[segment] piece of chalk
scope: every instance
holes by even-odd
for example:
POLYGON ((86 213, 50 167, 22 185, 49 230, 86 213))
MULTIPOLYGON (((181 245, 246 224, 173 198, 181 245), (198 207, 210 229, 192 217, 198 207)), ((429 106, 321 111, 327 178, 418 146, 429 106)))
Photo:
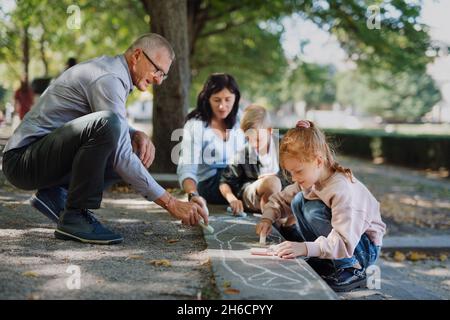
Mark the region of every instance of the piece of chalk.
POLYGON ((215 233, 214 232, 214 228, 210 225, 205 225, 204 222, 200 222, 199 225, 205 230, 211 234, 215 233))
MULTIPOLYGON (((236 216, 243 217, 247 217, 247 213, 243 212, 241 212, 235 215, 236 216)), ((234 215, 233 212, 233 211, 231 207, 227 207, 227 212, 233 215, 234 215)))
POLYGON ((273 256, 274 254, 275 253, 271 250, 267 248, 252 248, 251 247, 250 252, 252 255, 269 256, 273 256))
POLYGON ((259 241, 260 245, 266 245, 266 235, 260 234, 260 239, 259 241))

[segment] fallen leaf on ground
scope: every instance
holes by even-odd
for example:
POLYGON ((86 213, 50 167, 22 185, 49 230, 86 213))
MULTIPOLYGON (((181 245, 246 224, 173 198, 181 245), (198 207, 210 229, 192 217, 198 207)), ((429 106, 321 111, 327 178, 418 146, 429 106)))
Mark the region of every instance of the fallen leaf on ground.
POLYGON ((139 255, 132 255, 128 256, 125 260, 125 261, 130 260, 139 260, 143 259, 143 256, 139 255))
POLYGON ((27 272, 23 272, 22 275, 26 277, 39 277, 39 274, 33 271, 25 271, 27 272))
POLYGON ((416 261, 423 260, 427 259, 427 255, 424 253, 415 252, 411 252, 408 258, 411 261, 416 261))
POLYGON ((228 288, 224 290, 224 293, 229 294, 239 294, 240 292, 240 290, 232 288, 228 288))
POLYGON ((5 203, 4 206, 14 210, 18 208, 16 207, 20 206, 17 204, 9 203, 5 203))
POLYGON ((31 293, 27 298, 27 300, 40 300, 40 296, 36 293, 31 293))
POLYGON ((150 236, 154 234, 153 232, 144 232, 143 234, 147 236, 150 236))
POLYGON ((394 255, 393 259, 398 262, 403 262, 406 258, 405 254, 401 253, 403 252, 396 251, 394 255))
POLYGON ((223 283, 223 287, 226 288, 232 287, 231 286, 231 282, 229 281, 224 281, 223 283))
POLYGON ((158 266, 171 267, 171 265, 170 261, 165 259, 160 259, 162 260, 152 260, 148 262, 151 265, 158 266))
POLYGON ((121 193, 129 193, 133 190, 127 186, 117 186, 112 189, 112 192, 121 193))
POLYGON ((205 265, 209 264, 210 263, 210 259, 209 258, 205 260, 200 263, 200 265, 204 266, 205 265))
POLYGON ((179 240, 177 239, 170 239, 166 241, 171 244, 174 243, 179 242, 179 240))

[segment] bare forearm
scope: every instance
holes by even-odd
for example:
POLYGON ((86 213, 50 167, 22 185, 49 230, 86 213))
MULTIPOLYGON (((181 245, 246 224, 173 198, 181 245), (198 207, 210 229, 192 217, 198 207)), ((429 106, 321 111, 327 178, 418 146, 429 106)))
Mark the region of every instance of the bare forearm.
POLYGON ((189 193, 196 192, 197 190, 197 185, 195 181, 192 179, 188 178, 184 180, 182 184, 183 185, 183 189, 185 193, 189 193))
POLYGON ((233 201, 238 200, 236 196, 233 193, 229 185, 225 183, 222 183, 219 187, 219 189, 222 195, 229 203, 233 201))

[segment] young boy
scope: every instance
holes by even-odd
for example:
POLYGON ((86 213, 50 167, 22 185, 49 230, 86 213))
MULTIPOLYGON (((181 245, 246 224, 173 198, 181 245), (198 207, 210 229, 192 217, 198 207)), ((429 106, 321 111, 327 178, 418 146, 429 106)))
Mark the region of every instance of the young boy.
POLYGON ((244 111, 241 121, 241 128, 244 132, 247 141, 244 149, 238 151, 233 164, 228 165, 223 171, 221 176, 219 189, 224 198, 228 201, 233 212, 236 215, 245 210, 252 212, 260 212, 264 205, 268 202, 268 198, 273 194, 282 191, 282 176, 280 172, 278 160, 278 151, 272 138, 273 130, 270 123, 268 111, 264 108, 257 105, 250 105, 244 111))

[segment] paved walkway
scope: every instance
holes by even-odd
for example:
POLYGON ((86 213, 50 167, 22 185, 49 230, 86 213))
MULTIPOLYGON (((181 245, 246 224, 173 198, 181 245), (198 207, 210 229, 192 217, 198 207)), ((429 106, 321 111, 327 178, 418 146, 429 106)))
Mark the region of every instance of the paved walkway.
POLYGON ((27 202, 30 193, 20 192, 4 185, 0 190, 0 299, 180 299, 215 298, 216 296, 209 260, 205 250, 205 244, 200 227, 188 228, 173 220, 157 206, 144 200, 135 194, 125 194, 107 193, 102 206, 96 213, 100 220, 123 235, 125 240, 123 244, 112 246, 88 245, 70 241, 58 241, 53 236, 54 226, 48 219, 30 207, 27 202), (81 283, 79 289, 73 289, 71 273, 79 269, 81 283))

